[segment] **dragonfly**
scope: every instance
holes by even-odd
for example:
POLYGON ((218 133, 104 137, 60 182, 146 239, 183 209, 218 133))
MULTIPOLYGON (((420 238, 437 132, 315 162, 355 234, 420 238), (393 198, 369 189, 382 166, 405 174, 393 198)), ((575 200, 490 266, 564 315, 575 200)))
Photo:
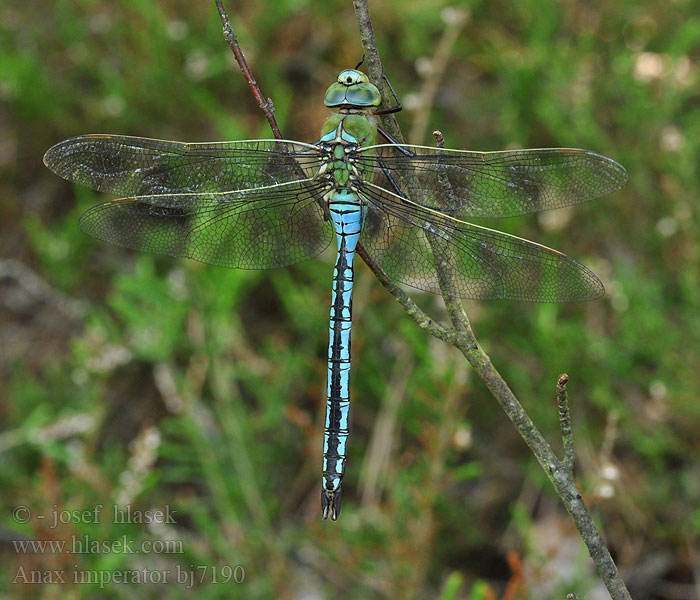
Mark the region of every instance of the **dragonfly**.
POLYGON ((481 152, 397 143, 384 133, 387 143, 378 143, 379 116, 382 93, 358 68, 343 70, 325 92, 324 102, 330 113, 315 144, 283 139, 190 143, 106 134, 80 135, 54 145, 44 155, 44 165, 65 179, 118 197, 91 208, 79 219, 79 227, 94 238, 139 250, 187 258, 227 268, 264 269, 287 266, 317 256, 336 239, 337 253, 333 275, 328 354, 326 407, 321 485, 321 516, 335 520, 339 517, 349 429, 353 261, 360 243, 369 259, 391 279, 420 290, 439 294, 447 281, 452 293, 464 299, 563 302, 592 300, 605 294, 602 283, 587 267, 558 251, 466 220, 524 215, 580 203, 618 191, 627 182, 627 171, 614 160, 589 150, 553 148, 481 152))

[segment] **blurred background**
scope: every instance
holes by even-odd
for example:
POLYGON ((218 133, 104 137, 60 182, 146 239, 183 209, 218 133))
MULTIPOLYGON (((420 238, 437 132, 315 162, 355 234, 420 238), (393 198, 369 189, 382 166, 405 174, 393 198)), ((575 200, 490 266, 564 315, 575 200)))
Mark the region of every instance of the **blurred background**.
MULTIPOLYGON (((321 521, 319 492, 332 253, 286 269, 259 272, 220 269, 186 260, 140 254, 93 240, 78 231, 79 214, 106 197, 57 178, 41 164, 45 149, 65 138, 84 133, 111 133, 205 142, 272 136, 230 54, 213 1, 5 0, 0 8, 0 494, 0 595, 5 598, 491 598, 606 598, 585 548, 546 477, 499 407, 456 350, 423 333, 359 261, 354 306, 351 436, 342 515, 338 522, 321 521), (11 540, 132 542, 134 554, 115 547, 20 549, 11 540), (171 510, 175 523, 114 522, 113 509, 171 510), (29 585, 31 571, 65 571, 68 584, 29 585), (93 583, 127 571, 135 585, 93 583)), ((524 147, 581 147, 611 156, 628 168, 631 182, 619 193, 583 206, 498 222, 498 228, 561 250, 592 268, 606 284, 606 298, 584 304, 466 303, 478 339, 557 452, 561 449, 554 392, 558 374, 568 372, 579 484, 634 598, 685 599, 700 598, 700 280, 698 150, 700 146, 700 18, 694 1, 495 1, 385 0, 371 5, 377 42, 388 75, 406 107, 398 118, 408 142, 433 144, 432 128, 443 130, 447 147, 489 150, 524 147)), ((341 69, 356 65, 363 53, 350 0, 262 0, 227 3, 233 25, 264 95, 272 97, 284 137, 314 142, 324 119, 323 92, 341 69)), ((410 295, 435 319, 447 323, 442 300, 413 290, 410 295)))

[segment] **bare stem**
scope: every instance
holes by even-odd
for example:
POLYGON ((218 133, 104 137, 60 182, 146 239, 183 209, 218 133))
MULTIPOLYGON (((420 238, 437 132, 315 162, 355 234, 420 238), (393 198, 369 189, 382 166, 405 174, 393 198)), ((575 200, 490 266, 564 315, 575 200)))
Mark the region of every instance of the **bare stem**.
MULTIPOLYGON (((370 79, 381 90, 382 100, 381 108, 389 107, 385 91, 384 71, 376 44, 373 28, 369 12, 369 8, 366 0, 353 0, 353 4, 358 24, 361 37, 361 41, 365 52, 365 61, 370 79)), ((394 116, 390 114, 382 116, 381 120, 385 130, 390 134, 392 138, 400 142, 404 141, 402 133, 394 116)))
POLYGON ((276 139, 282 139, 282 135, 279 129, 274 113, 274 105, 271 98, 265 98, 255 80, 240 47, 236 36, 230 24, 230 20, 221 0, 215 0, 216 5, 223 25, 224 38, 229 45, 240 68, 259 106, 263 112, 272 130, 273 134, 276 139))
MULTIPOLYGON (((507 415, 546 473, 580 533, 599 572, 613 600, 632 600, 628 592, 573 479, 572 471, 564 461, 560 462, 549 445, 477 341, 461 301, 454 292, 448 261, 435 260, 447 312, 454 327, 453 335, 448 335, 449 342, 459 349, 486 385, 507 415)), ((384 73, 377 50, 366 0, 353 0, 367 62, 371 66, 370 75, 376 83, 376 75, 384 73)), ((399 287, 385 280, 386 276, 379 270, 374 272, 386 289, 406 308, 407 302, 396 291, 399 287)), ((430 330, 425 324, 427 316, 408 312, 423 329, 430 330)), ((398 140, 403 138, 391 132, 398 140)))
POLYGON ((358 253, 367 264, 383 286, 403 307, 419 326, 433 336, 441 340, 454 345, 455 335, 453 331, 435 322, 431 317, 421 310, 405 291, 385 274, 383 270, 372 262, 363 247, 358 244, 358 253))
POLYGON ((556 391, 558 406, 560 427, 564 451, 564 458, 561 464, 571 472, 573 472, 575 453, 568 401, 568 395, 566 385, 569 380, 568 374, 561 374, 558 379, 556 391))
MULTIPOLYGON (((571 446, 571 463, 573 463, 573 438, 567 439, 566 431, 570 431, 567 407, 562 430, 565 447, 565 459, 560 461, 478 343, 460 299, 454 292, 449 271, 445 268, 446 264, 437 265, 443 296, 453 329, 447 328, 435 322, 415 304, 412 299, 377 266, 372 261, 363 248, 358 247, 358 252, 382 284, 396 299, 420 327, 435 337, 453 345, 462 353, 484 382, 535 456, 549 478, 579 531, 599 572, 613 600, 632 600, 628 592, 573 479, 573 471, 567 460, 567 446, 571 446)), ((265 100, 244 58, 221 0, 215 0, 223 24, 224 34, 259 105, 263 111, 277 139, 283 139, 274 116, 274 109, 271 99, 265 100)), ((376 45, 367 0, 353 0, 370 78, 380 89, 384 90, 383 69, 376 45)), ((390 115, 384 115, 382 119, 384 127, 394 139, 400 142, 404 139, 395 119, 390 115)), ((436 134, 440 146, 442 137, 436 134)))

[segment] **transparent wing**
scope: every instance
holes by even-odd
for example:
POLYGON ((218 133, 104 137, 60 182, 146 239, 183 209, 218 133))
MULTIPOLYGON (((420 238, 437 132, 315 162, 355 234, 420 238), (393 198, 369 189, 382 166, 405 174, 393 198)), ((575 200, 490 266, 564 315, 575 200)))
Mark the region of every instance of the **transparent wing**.
POLYGON ((138 196, 105 202, 92 208, 82 215, 79 225, 82 230, 96 238, 138 250, 191 258, 205 263, 232 268, 259 269, 279 267, 299 262, 315 256, 326 248, 332 239, 332 228, 325 222, 321 202, 323 191, 319 185, 308 179, 269 187, 218 193, 193 193, 138 196))
POLYGON ((392 194, 373 184, 365 184, 362 193, 367 202, 367 214, 360 241, 371 257, 391 278, 413 287, 434 293, 440 293, 441 285, 450 287, 458 297, 481 300, 498 299, 549 302, 583 301, 598 298, 605 292, 602 284, 590 270, 573 259, 559 252, 523 239, 454 219, 392 194))
POLYGON ((421 205, 460 219, 476 217, 512 217, 576 204, 607 195, 623 187, 629 177, 624 167, 608 157, 589 151, 574 149, 539 149, 493 152, 478 152, 409 145, 400 146, 410 152, 410 156, 398 152, 391 143, 359 149, 356 160, 367 169, 374 171, 374 183, 408 198, 421 205))
POLYGON ((99 191, 122 196, 133 195, 222 192, 267 186, 303 179, 311 175, 310 171, 320 165, 318 149, 314 145, 282 140, 250 140, 234 142, 188 143, 124 136, 96 134, 75 137, 58 143, 45 153, 44 162, 47 167, 63 178, 99 191))

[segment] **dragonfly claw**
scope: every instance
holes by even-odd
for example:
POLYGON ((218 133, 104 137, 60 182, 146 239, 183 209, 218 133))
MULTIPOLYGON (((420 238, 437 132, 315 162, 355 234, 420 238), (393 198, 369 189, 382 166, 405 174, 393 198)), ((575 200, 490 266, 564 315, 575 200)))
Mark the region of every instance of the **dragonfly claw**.
POLYGON ((322 491, 321 503, 323 519, 327 519, 330 514, 332 520, 336 521, 340 513, 341 495, 341 490, 339 489, 335 491, 328 491, 324 489, 322 491))

